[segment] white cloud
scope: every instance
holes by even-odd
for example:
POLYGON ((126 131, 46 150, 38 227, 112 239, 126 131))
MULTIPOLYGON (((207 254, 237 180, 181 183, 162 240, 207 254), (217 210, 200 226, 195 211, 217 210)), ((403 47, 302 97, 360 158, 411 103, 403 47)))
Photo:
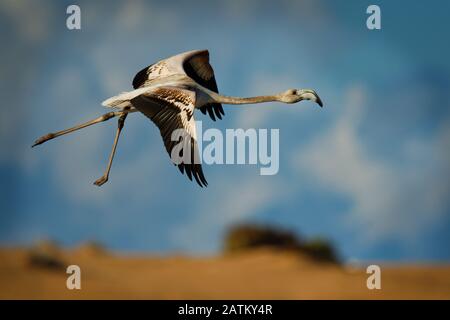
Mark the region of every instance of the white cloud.
MULTIPOLYGON (((109 12, 110 20, 115 23, 108 23, 106 28, 102 25, 94 27, 102 30, 102 36, 92 45, 89 57, 92 66, 97 73, 100 79, 99 83, 107 94, 112 95, 131 89, 131 84, 134 73, 145 66, 153 63, 160 58, 165 58, 161 51, 167 46, 157 46, 161 42, 166 42, 169 37, 175 43, 180 42, 179 26, 181 18, 177 12, 160 5, 140 0, 122 2, 109 12), (143 56, 148 57, 143 63, 136 65, 136 60, 143 56)), ((86 20, 101 24, 101 20, 94 16, 98 11, 104 9, 101 4, 92 2, 85 10, 86 20)))
MULTIPOLYGON (((127 119, 118 148, 111 172, 110 182, 99 188, 93 185, 93 181, 102 175, 107 163, 117 125, 116 119, 84 129, 80 131, 54 140, 29 152, 27 167, 52 166, 53 181, 68 199, 72 202, 106 208, 110 205, 112 199, 117 199, 124 194, 142 202, 146 201, 148 193, 157 196, 165 180, 161 178, 162 171, 157 169, 162 167, 173 170, 170 166, 164 166, 168 161, 159 132, 150 128, 154 125, 146 119, 132 119, 140 116, 132 113, 127 119), (147 146, 143 148, 137 148, 142 142, 142 136, 152 133, 156 134, 144 140, 147 146), (123 155, 130 146, 133 150, 133 156, 123 155), (133 185, 133 190, 127 189, 126 185, 133 185), (158 181, 157 185, 150 181, 158 181)), ((102 85, 105 92, 113 94, 129 89, 132 81, 128 78, 130 68, 134 63, 133 59, 122 60, 125 52, 129 52, 130 48, 122 46, 116 41, 133 32, 146 32, 141 27, 147 24, 154 29, 164 29, 164 35, 177 29, 177 14, 158 6, 141 1, 133 1, 110 7, 109 18, 115 23, 107 25, 113 28, 102 30, 103 36, 90 47, 91 52, 88 56, 97 75, 97 83, 102 85)), ((48 104, 53 108, 39 111, 35 118, 42 117, 42 113, 49 112, 55 126, 46 121, 46 125, 32 123, 35 131, 44 134, 41 130, 59 130, 96 117, 110 110, 102 109, 99 103, 107 96, 93 96, 82 70, 68 63, 64 68, 60 68, 54 74, 50 74, 49 83, 43 88, 48 104)), ((102 20, 97 17, 98 13, 104 10, 103 5, 96 3, 86 3, 82 8, 82 14, 87 28, 98 30, 102 28, 102 20)), ((34 7, 34 2, 18 5, 16 1, 10 1, 4 5, 8 7, 8 12, 17 19, 26 19, 25 15, 31 13, 29 9, 34 7)), ((32 16, 27 24, 34 24, 32 16)))
POLYGON ((247 219, 253 217, 266 208, 282 198, 281 188, 270 178, 261 176, 255 176, 247 178, 241 176, 238 181, 235 179, 228 179, 224 177, 214 177, 215 187, 211 186, 212 192, 206 195, 202 193, 202 198, 197 200, 198 206, 194 206, 194 210, 191 214, 192 221, 183 224, 173 230, 172 235, 172 239, 178 246, 190 251, 203 252, 212 252, 218 249, 216 246, 221 242, 220 236, 224 229, 230 225, 247 219))
POLYGON ((449 168, 448 150, 450 149, 450 130, 445 127, 437 133, 432 142, 426 141, 405 141, 403 151, 407 161, 400 163, 378 158, 368 147, 367 141, 363 141, 358 134, 358 128, 361 123, 367 96, 362 87, 353 87, 348 92, 347 103, 331 128, 308 145, 303 147, 294 154, 293 163, 303 177, 309 176, 311 183, 316 183, 326 190, 340 194, 351 200, 351 206, 347 215, 349 225, 365 231, 359 232, 364 240, 373 240, 378 237, 402 235, 408 236, 412 239, 415 234, 435 221, 449 209, 449 203, 446 195, 450 186, 448 178, 449 168))
POLYGON ((158 5, 141 0, 137 0, 130 2, 124 2, 117 12, 117 18, 116 22, 117 30, 121 30, 121 32, 133 32, 140 31, 143 25, 147 25, 153 29, 160 30, 164 30, 165 34, 176 31, 179 26, 178 24, 179 18, 178 13, 173 10, 167 9, 163 6, 158 5))
POLYGON ((35 62, 35 57, 39 55, 40 46, 49 38, 52 32, 52 21, 51 16, 54 10, 46 4, 35 1, 22 1, 6 0, 0 2, 0 10, 3 21, 7 26, 2 35, 2 62, 0 66, 0 90, 2 94, 2 107, 0 111, 0 144, 4 150, 9 150, 0 154, 0 164, 22 163, 26 167, 30 166, 29 160, 25 159, 21 144, 24 135, 29 126, 27 114, 27 106, 23 106, 23 102, 29 95, 29 86, 36 86, 38 63, 35 62))
POLYGON ((327 7, 322 1, 312 0, 293 1, 289 0, 280 0, 275 3, 269 2, 265 3, 257 0, 248 0, 246 1, 234 0, 222 2, 222 7, 219 11, 229 19, 235 21, 248 21, 253 19, 257 19, 257 14, 259 10, 264 10, 272 5, 274 10, 282 10, 286 19, 294 19, 313 23, 316 28, 322 26, 330 26, 326 23, 333 17, 327 7))
POLYGON ((49 35, 50 29, 49 21, 53 11, 51 7, 41 2, 26 0, 19 1, 11 0, 1 0, 0 5, 2 13, 14 20, 14 26, 18 28, 19 34, 27 41, 34 43, 44 40, 49 35))
MULTIPOLYGON (((33 149, 27 149, 27 161, 33 164, 34 169, 47 166, 51 167, 52 179, 58 189, 73 203, 107 209, 112 200, 125 196, 129 201, 131 196, 135 201, 146 201, 146 195, 151 194, 156 195, 158 191, 157 185, 148 181, 165 181, 160 178, 161 170, 156 169, 163 166, 165 152, 159 133, 151 139, 141 138, 150 134, 153 124, 146 119, 133 119, 139 114, 131 114, 127 119, 119 142, 110 176, 110 182, 99 188, 93 185, 94 181, 102 175, 106 167, 117 126, 116 118, 55 139, 33 149), (147 144, 144 148, 133 148, 133 155, 127 157, 126 153, 128 149, 143 141, 147 144), (125 186, 132 185, 132 190, 125 186)), ((47 99, 60 103, 59 108, 52 108, 51 115, 46 118, 53 120, 53 125, 48 121, 38 127, 45 127, 48 132, 64 129, 97 117, 109 111, 93 101, 82 73, 75 68, 67 67, 56 72, 48 87, 47 99)))

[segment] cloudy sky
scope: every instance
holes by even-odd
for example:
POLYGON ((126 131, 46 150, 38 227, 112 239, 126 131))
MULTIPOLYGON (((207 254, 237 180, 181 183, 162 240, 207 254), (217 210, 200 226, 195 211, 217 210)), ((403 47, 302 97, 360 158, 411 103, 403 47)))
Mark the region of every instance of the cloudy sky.
POLYGON ((450 2, 428 0, 427 7, 407 1, 239 1, 216 2, 212 1, 29 1, 1 0, 0 5, 0 34, 2 43, 0 70, 0 89, 2 100, 0 111, 0 245, 30 244, 38 239, 51 238, 69 246, 94 239, 116 250, 210 254, 220 250, 223 233, 231 225, 245 221, 276 224, 308 237, 319 236, 332 240, 344 258, 361 260, 450 261, 450 53, 448 40, 450 2), (220 90, 224 94, 245 96, 272 93, 291 88, 316 88, 326 106, 322 110, 308 102, 294 105, 270 104, 226 108, 224 121, 213 122, 199 113, 196 118, 203 121, 203 128, 274 128, 280 130, 280 172, 273 176, 261 176, 257 165, 211 165, 203 167, 210 186, 203 190, 182 176, 170 163, 157 128, 144 117, 134 114, 128 117, 108 183, 99 189, 91 183, 103 173, 117 124, 110 121, 31 149, 32 142, 43 134, 68 127, 106 112, 99 103, 108 97, 130 89, 132 76, 141 68, 158 60, 184 51, 208 48, 220 90), (366 7, 375 2, 382 8, 382 30, 371 31, 366 28, 366 7), (66 28, 66 7, 73 2, 81 7, 81 30, 71 31, 66 28))

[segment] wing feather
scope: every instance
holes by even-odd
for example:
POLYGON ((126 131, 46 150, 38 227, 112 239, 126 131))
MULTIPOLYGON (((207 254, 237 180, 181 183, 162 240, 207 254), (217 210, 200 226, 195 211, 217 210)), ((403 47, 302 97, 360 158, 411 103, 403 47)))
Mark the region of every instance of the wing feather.
MULTIPOLYGON (((218 93, 218 89, 213 69, 209 62, 209 53, 206 49, 201 51, 196 51, 192 54, 187 56, 183 64, 183 68, 187 75, 202 86, 214 92, 218 93)), ((210 117, 213 121, 216 121, 215 115, 220 119, 222 119, 221 115, 225 115, 222 105, 219 103, 212 103, 202 106, 200 109, 203 114, 207 112, 210 117)))
POLYGON ((188 90, 171 87, 161 87, 134 98, 131 102, 134 107, 153 121, 159 129, 166 149, 170 157, 175 146, 179 143, 183 143, 190 148, 190 161, 181 160, 181 163, 176 164, 183 175, 184 171, 191 181, 193 176, 196 181, 201 187, 207 186, 207 182, 203 172, 201 164, 196 161, 199 157, 199 152, 196 134, 195 120, 193 116, 195 101, 195 96, 194 92, 188 90), (172 133, 177 129, 184 129, 183 133, 179 141, 172 141, 172 133))
MULTIPOLYGON (((155 79, 159 77, 183 73, 185 74, 202 86, 214 92, 218 93, 218 89, 213 69, 209 62, 209 52, 206 50, 196 50, 179 54, 163 60, 144 68, 137 73, 134 78, 132 84, 134 89, 140 88, 148 85, 155 79)), ((222 116, 225 115, 222 105, 219 103, 212 103, 202 106, 200 109, 203 114, 208 114, 213 121, 216 121, 216 118, 222 119, 222 116)))

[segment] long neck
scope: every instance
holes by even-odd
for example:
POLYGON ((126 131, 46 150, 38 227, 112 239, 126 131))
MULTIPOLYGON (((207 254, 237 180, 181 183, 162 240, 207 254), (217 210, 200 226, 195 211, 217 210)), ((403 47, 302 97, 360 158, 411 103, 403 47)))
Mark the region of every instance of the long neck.
POLYGON ((252 104, 268 102, 276 101, 280 101, 280 97, 278 94, 274 95, 263 96, 249 97, 238 97, 226 96, 211 92, 210 95, 212 99, 216 102, 226 104, 238 105, 243 104, 252 104))

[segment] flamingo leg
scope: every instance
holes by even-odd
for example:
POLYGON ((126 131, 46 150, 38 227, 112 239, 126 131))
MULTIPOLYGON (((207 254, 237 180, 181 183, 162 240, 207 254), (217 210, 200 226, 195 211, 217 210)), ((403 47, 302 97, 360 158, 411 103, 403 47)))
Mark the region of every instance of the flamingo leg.
POLYGON ((95 185, 100 186, 107 182, 108 180, 110 171, 114 157, 116 150, 117 145, 122 129, 123 129, 125 120, 128 114, 129 113, 124 113, 119 117, 118 122, 118 126, 111 153, 109 159, 107 167, 103 176, 98 179, 94 182, 95 185))
POLYGON ((32 146, 33 147, 34 147, 47 141, 55 138, 59 136, 63 135, 79 130, 88 126, 96 124, 101 122, 106 121, 112 118, 123 114, 123 112, 117 111, 109 112, 97 118, 79 125, 75 126, 71 128, 60 131, 54 133, 50 133, 41 137, 36 140, 32 146))

